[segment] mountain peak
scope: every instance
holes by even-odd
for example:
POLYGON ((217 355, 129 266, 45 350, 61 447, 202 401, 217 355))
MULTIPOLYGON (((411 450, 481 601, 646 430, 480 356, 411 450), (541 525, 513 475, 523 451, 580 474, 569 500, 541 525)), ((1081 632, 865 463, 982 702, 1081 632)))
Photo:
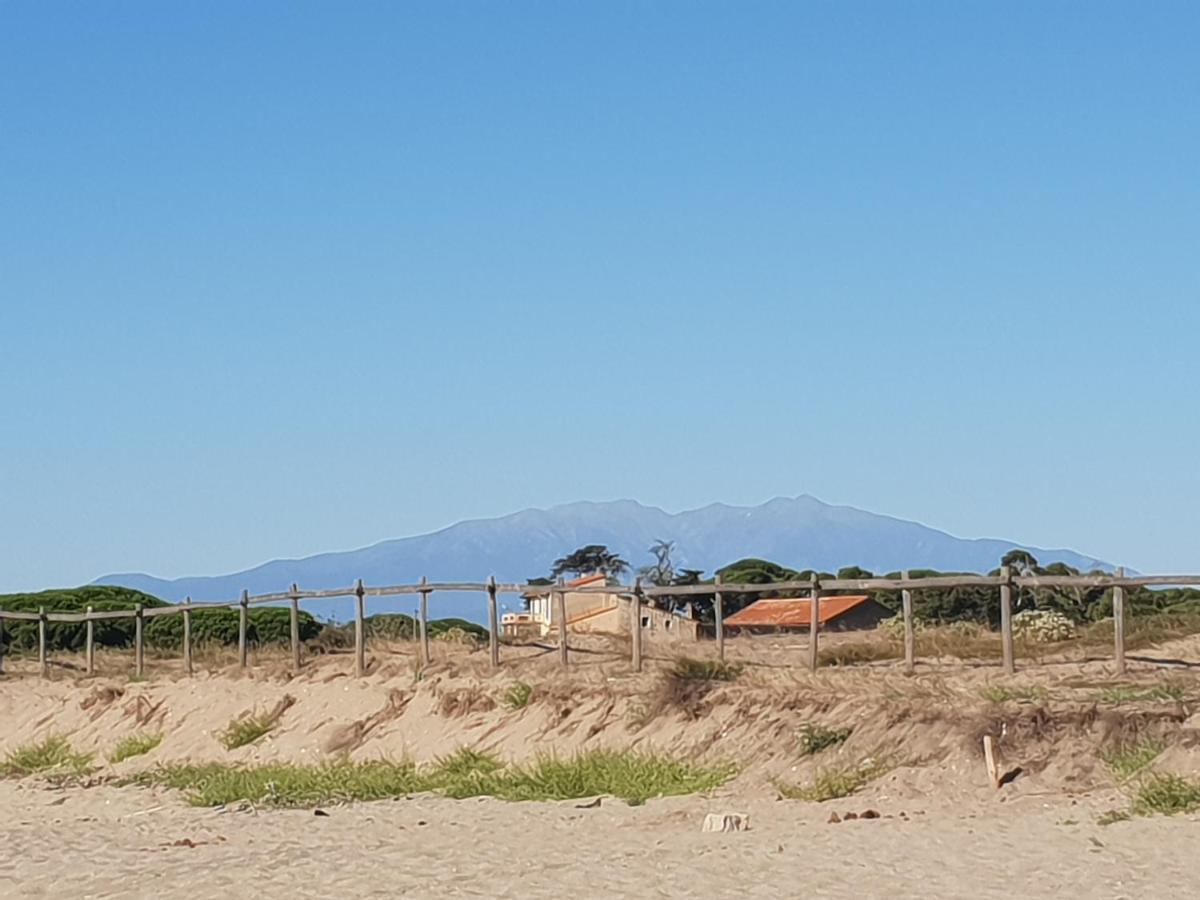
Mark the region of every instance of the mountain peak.
MULTIPOLYGON (((555 559, 585 544, 604 544, 637 566, 650 563, 649 548, 657 540, 673 541, 676 565, 710 572, 742 557, 766 558, 798 570, 813 568, 829 571, 854 564, 879 573, 913 567, 985 572, 995 567, 1003 554, 1016 547, 1029 550, 1042 562, 1060 561, 1084 570, 1108 567, 1100 561, 1068 550, 1045 550, 1008 540, 959 538, 915 522, 829 504, 807 493, 793 498, 779 496, 753 507, 715 503, 674 514, 630 499, 570 502, 543 509, 532 508, 493 518, 467 520, 425 535, 387 540, 359 550, 325 553, 301 559, 276 560, 230 575, 190 577, 168 580, 128 573, 105 576, 94 582, 132 587, 167 599, 234 600, 243 588, 255 593, 279 590, 294 582, 309 590, 345 587, 361 577, 368 584, 416 583, 422 575, 434 580, 484 580, 491 574, 503 581, 519 581, 548 573, 555 559)), ((483 608, 477 598, 457 599, 462 605, 438 613, 479 619, 483 608)))

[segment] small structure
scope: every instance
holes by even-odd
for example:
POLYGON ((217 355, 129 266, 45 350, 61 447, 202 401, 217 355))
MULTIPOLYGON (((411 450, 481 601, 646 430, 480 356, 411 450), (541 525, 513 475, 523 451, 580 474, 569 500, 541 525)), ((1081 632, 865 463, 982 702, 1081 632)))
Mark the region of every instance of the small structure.
MULTIPOLYGON (((554 592, 562 590, 568 630, 579 633, 629 633, 633 597, 620 593, 604 573, 595 573, 567 582, 560 588, 552 585, 522 595, 527 607, 525 612, 503 614, 501 622, 502 633, 512 637, 544 637, 556 631, 558 626, 558 610, 554 592), (612 585, 613 591, 596 589, 612 585)), ((692 617, 690 605, 684 613, 668 612, 644 601, 641 607, 642 629, 652 636, 693 641, 699 638, 699 622, 692 617)))
MULTIPOLYGON (((725 627, 761 630, 808 630, 811 625, 811 611, 812 603, 810 598, 764 598, 753 603, 724 620, 725 627)), ((822 595, 819 603, 820 617, 819 625, 822 630, 858 630, 874 628, 884 619, 891 616, 892 612, 866 595, 822 595)))

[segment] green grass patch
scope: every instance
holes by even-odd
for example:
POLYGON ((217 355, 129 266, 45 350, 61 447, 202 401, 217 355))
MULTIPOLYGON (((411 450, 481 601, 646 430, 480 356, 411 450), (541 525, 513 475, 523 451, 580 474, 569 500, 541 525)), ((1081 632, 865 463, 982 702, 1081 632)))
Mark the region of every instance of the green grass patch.
POLYGON ((162 732, 129 735, 119 741, 109 758, 111 763, 118 763, 130 758, 148 753, 160 745, 164 737, 162 732))
POLYGON ((0 764, 0 777, 22 777, 41 774, 50 775, 84 775, 91 771, 93 754, 74 752, 66 738, 52 735, 39 743, 23 745, 10 752, 0 764))
POLYGON ((984 700, 994 703, 1001 703, 1011 701, 1045 701, 1049 696, 1049 692, 1045 687, 1034 685, 1012 685, 990 684, 979 688, 979 694, 984 700))
POLYGON ((735 681, 741 674, 744 667, 736 663, 731 663, 716 659, 696 659, 688 657, 680 657, 675 659, 671 674, 678 679, 688 681, 735 681))
POLYGON ((1167 745, 1158 738, 1144 737, 1137 740, 1112 745, 1101 750, 1099 756, 1115 779, 1122 783, 1128 781, 1150 765, 1162 752, 1167 745))
POLYGON ((278 718, 263 714, 247 716, 233 720, 218 736, 219 741, 226 749, 231 750, 253 743, 271 731, 275 725, 278 718))
POLYGON ((1200 782, 1176 774, 1153 773, 1140 785, 1133 799, 1132 812, 1141 815, 1150 815, 1155 814, 1170 815, 1193 812, 1200 809, 1200 782))
POLYGON ((820 802, 847 797, 856 793, 870 782, 884 774, 893 767, 886 762, 879 760, 864 760, 856 764, 819 770, 809 785, 791 785, 784 783, 776 783, 775 787, 784 799, 796 799, 811 802, 820 802))
POLYGON ((1135 702, 1167 702, 1183 700, 1188 696, 1187 687, 1177 682, 1166 682, 1151 686, 1117 685, 1106 686, 1095 693, 1094 699, 1098 702, 1116 705, 1135 702))
POLYGON ((593 751, 562 759, 547 756, 525 766, 506 766, 491 755, 465 749, 421 769, 409 762, 380 761, 358 762, 343 760, 312 766, 281 764, 242 766, 224 764, 165 766, 132 778, 133 783, 161 785, 183 791, 189 802, 200 807, 248 801, 257 804, 282 807, 310 807, 336 802, 380 800, 429 790, 454 798, 492 796, 507 800, 563 800, 610 794, 635 805, 655 796, 694 793, 717 787, 734 774, 733 766, 705 766, 637 752, 593 751))
POLYGON ((803 756, 816 754, 826 749, 839 745, 847 740, 852 732, 852 728, 832 728, 813 723, 807 723, 802 726, 799 736, 800 752, 803 756))
POLYGON ((532 686, 522 681, 517 681, 508 687, 503 694, 502 701, 505 708, 511 711, 515 711, 525 708, 531 700, 534 690, 532 686))

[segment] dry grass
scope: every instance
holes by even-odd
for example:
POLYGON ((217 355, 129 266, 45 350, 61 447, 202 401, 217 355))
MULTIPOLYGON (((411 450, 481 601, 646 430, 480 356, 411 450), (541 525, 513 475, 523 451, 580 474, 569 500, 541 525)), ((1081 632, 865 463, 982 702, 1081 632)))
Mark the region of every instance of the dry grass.
POLYGON ((782 799, 795 799, 811 802, 820 802, 847 797, 856 793, 872 781, 888 772, 893 766, 887 761, 868 758, 855 763, 819 770, 808 785, 793 785, 777 782, 775 786, 782 799))

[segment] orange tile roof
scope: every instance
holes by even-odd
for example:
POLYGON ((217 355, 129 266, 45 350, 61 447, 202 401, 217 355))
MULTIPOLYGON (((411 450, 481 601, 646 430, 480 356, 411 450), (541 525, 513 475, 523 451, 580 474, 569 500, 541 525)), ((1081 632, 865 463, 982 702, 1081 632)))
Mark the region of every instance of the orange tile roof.
POLYGON ((601 581, 605 581, 608 577, 603 573, 593 573, 593 574, 585 576, 566 582, 565 587, 579 587, 589 585, 601 581))
MULTIPOLYGON (((808 627, 811 620, 811 600, 807 598, 764 598, 748 606, 724 620, 724 624, 731 626, 758 627, 808 627)), ((823 625, 840 616, 869 599, 866 595, 822 596, 819 606, 820 622, 823 625)))

